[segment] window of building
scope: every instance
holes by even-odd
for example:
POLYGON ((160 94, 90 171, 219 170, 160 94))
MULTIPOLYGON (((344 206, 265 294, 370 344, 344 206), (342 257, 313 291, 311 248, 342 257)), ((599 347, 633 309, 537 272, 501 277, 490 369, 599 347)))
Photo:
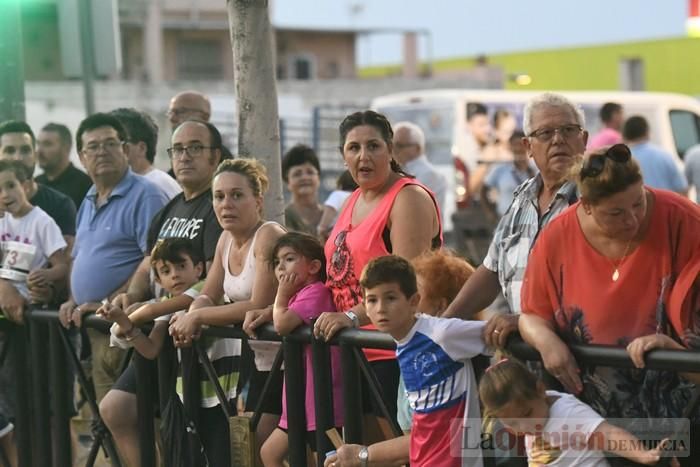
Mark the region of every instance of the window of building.
POLYGON ((288 63, 288 71, 289 69, 288 77, 292 79, 303 80, 316 79, 316 69, 315 58, 310 54, 298 54, 290 56, 288 63))
POLYGON ((670 110, 670 118, 671 126, 677 151, 680 157, 683 158, 686 151, 691 147, 700 143, 700 118, 695 114, 691 112, 682 110, 670 110))
POLYGON ((222 57, 222 45, 221 41, 213 39, 189 39, 183 38, 178 41, 177 48, 177 78, 183 80, 214 80, 223 79, 224 75, 224 67, 222 57))

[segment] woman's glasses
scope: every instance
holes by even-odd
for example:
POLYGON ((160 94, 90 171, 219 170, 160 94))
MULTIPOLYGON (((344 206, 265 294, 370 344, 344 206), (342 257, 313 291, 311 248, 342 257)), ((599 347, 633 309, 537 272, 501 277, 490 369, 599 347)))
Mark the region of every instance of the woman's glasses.
POLYGON ((615 144, 608 149, 605 153, 592 155, 584 163, 580 175, 580 179, 583 180, 588 177, 596 177, 604 170, 606 158, 618 163, 625 163, 629 161, 631 157, 630 149, 624 144, 615 144))

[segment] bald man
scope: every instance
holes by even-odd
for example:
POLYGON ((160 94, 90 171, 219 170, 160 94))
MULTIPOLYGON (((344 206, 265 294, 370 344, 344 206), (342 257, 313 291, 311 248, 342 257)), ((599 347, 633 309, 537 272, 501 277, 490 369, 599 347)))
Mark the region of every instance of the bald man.
POLYGON ((208 97, 205 95, 196 91, 184 91, 174 96, 171 100, 167 114, 173 130, 182 122, 189 119, 197 119, 209 122, 211 114, 211 105, 208 97))

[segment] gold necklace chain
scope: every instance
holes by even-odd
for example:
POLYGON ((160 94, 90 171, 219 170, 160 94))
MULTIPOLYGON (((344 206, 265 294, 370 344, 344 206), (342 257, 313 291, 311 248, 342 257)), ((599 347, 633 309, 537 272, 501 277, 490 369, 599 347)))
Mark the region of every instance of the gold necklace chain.
POLYGON ((614 267, 614 271, 612 275, 612 279, 614 283, 615 282, 619 279, 620 273, 619 274, 619 269, 626 258, 626 256, 629 250, 629 248, 632 242, 632 240, 630 240, 627 244, 623 254, 616 264, 611 260, 609 260, 614 267))

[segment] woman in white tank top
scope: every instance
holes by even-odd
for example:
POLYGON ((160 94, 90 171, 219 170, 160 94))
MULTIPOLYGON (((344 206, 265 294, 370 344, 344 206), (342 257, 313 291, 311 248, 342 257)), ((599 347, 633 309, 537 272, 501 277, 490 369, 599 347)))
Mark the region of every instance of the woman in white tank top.
MULTIPOLYGON (((282 226, 274 222, 264 222, 262 218, 263 195, 267 188, 268 182, 264 166, 254 159, 237 159, 223 162, 216 171, 213 182, 213 207, 223 231, 217 244, 215 256, 200 296, 192 302, 188 312, 178 318, 171 324, 170 331, 178 346, 188 345, 199 336, 203 325, 222 326, 254 321, 272 321, 272 309, 277 287, 277 282, 272 269, 266 262, 275 243, 285 232, 282 226), (225 300, 229 303, 221 305, 225 300)), ((263 416, 258 427, 257 441, 262 443, 277 424, 275 416, 263 416)), ((281 405, 281 386, 279 399, 281 405)))

